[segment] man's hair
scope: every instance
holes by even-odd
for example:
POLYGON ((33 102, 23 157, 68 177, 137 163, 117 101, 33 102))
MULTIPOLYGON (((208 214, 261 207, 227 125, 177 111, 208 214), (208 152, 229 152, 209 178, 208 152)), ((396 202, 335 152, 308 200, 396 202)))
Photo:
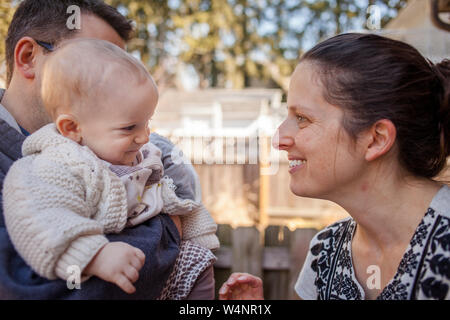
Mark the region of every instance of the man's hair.
POLYGON ((71 14, 67 12, 68 7, 74 5, 78 6, 82 13, 95 15, 102 19, 114 29, 124 41, 128 41, 133 28, 130 22, 114 8, 106 4, 101 0, 24 0, 17 9, 8 30, 6 41, 7 82, 8 86, 11 80, 14 68, 14 54, 15 48, 19 40, 26 36, 55 45, 62 40, 72 37, 78 30, 67 28, 67 20, 71 14))

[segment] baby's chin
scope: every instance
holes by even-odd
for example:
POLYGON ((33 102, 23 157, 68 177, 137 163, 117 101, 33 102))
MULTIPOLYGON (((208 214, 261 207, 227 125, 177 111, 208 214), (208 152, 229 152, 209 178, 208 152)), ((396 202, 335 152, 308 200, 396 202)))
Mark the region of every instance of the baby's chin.
POLYGON ((126 152, 126 153, 122 159, 103 159, 103 160, 108 162, 113 165, 119 165, 128 166, 132 166, 136 158, 137 152, 126 152))

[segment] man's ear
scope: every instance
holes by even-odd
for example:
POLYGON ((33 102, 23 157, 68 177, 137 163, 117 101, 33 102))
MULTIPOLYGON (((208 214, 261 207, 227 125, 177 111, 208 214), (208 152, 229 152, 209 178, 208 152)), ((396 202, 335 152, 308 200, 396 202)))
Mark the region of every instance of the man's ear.
POLYGON ((14 70, 16 70, 21 73, 24 78, 29 79, 35 79, 35 73, 36 57, 40 49, 38 45, 35 40, 30 37, 22 37, 16 45, 14 54, 15 62, 15 66, 14 70))
POLYGON ((368 140, 366 153, 365 158, 368 162, 376 159, 385 154, 392 148, 396 139, 396 129, 394 124, 389 119, 383 119, 376 122, 370 129, 367 134, 368 140))
POLYGON ((74 115, 68 114, 60 114, 55 121, 56 126, 58 130, 63 136, 68 138, 80 144, 82 139, 81 134, 81 129, 77 120, 74 115))

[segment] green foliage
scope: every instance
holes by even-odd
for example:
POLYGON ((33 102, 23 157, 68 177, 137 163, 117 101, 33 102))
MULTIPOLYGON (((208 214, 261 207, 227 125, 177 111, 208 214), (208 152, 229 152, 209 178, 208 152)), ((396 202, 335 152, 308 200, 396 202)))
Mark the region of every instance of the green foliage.
POLYGON ((4 66, 5 58, 5 40, 7 35, 8 27, 12 19, 15 9, 14 3, 9 0, 0 0, 0 79, 5 80, 6 76, 6 70, 4 66))
MULTIPOLYGON (((117 8, 135 23, 136 31, 134 37, 128 44, 128 50, 138 55, 151 71, 159 85, 173 85, 176 81, 176 74, 180 67, 187 64, 192 65, 199 77, 201 87, 225 87, 240 88, 254 85, 287 89, 288 78, 295 67, 299 56, 319 40, 343 32, 364 28, 367 17, 366 9, 369 5, 375 4, 384 9, 381 24, 385 25, 408 0, 215 0, 106 0, 106 2, 117 8)), ((10 3, 16 0, 0 0, 0 32, 3 40, 14 10, 10 3)), ((4 41, 0 41, 0 56, 4 57, 4 41)))
POLYGON ((137 40, 128 47, 130 51, 139 50, 142 59, 156 75, 165 74, 165 78, 171 78, 166 73, 175 72, 180 63, 191 64, 198 73, 201 87, 225 87, 240 88, 255 85, 271 86, 287 88, 288 78, 294 68, 301 53, 319 40, 342 32, 359 29, 365 27, 367 7, 372 4, 378 5, 385 10, 380 24, 385 25, 408 0, 368 0, 364 1, 344 0, 194 0, 188 1, 140 0, 108 0, 111 5, 127 8, 128 17, 137 23, 137 40))

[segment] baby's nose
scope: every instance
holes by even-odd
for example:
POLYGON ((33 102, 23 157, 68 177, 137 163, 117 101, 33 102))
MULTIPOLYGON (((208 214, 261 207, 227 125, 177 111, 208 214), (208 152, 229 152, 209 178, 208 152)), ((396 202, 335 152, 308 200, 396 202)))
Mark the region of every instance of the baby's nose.
POLYGON ((144 132, 142 133, 137 136, 136 135, 135 142, 138 144, 145 144, 149 142, 149 134, 148 136, 147 132, 144 132))

